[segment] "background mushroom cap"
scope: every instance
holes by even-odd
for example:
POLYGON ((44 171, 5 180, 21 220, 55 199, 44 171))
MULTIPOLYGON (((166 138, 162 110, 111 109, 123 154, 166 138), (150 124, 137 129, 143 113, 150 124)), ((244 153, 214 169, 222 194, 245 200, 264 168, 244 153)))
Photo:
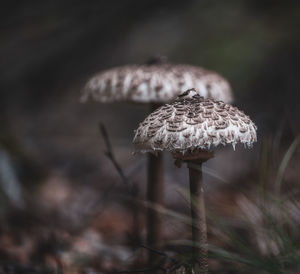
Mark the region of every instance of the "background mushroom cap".
POLYGON ((127 101, 141 103, 167 103, 173 100, 183 91, 192 88, 196 88, 201 96, 217 100, 221 100, 225 102, 231 102, 233 99, 231 88, 227 80, 216 73, 199 67, 188 65, 158 64, 160 65, 129 65, 115 68, 101 72, 90 79, 84 87, 83 92, 82 101, 86 101, 90 97, 97 101, 104 102, 127 101))
POLYGON ((136 131, 133 142, 136 152, 148 152, 160 150, 164 150, 183 153, 197 149, 208 150, 219 145, 232 144, 234 148, 237 143, 241 143, 250 148, 257 139, 256 134, 256 126, 244 112, 231 105, 220 101, 216 101, 209 99, 205 99, 198 94, 193 88, 181 94, 175 102, 162 106, 152 113, 141 123, 136 131))

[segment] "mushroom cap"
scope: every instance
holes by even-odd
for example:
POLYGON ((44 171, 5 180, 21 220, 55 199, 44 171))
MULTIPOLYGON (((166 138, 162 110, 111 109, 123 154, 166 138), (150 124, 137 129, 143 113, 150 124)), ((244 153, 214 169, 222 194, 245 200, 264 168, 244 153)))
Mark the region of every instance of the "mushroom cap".
POLYGON ((97 101, 105 103, 119 101, 127 101, 141 103, 167 103, 172 101, 183 91, 192 88, 196 88, 201 96, 217 100, 221 100, 225 102, 231 102, 233 97, 230 85, 225 79, 216 73, 196 66, 186 65, 158 64, 160 65, 130 65, 118 67, 104 71, 94 76, 87 82, 83 90, 81 101, 85 101, 90 97, 97 101))
POLYGON ((257 127, 244 112, 229 104, 223 102, 210 99, 205 99, 198 94, 193 88, 178 96, 177 100, 173 103, 164 105, 153 112, 141 123, 136 131, 133 142, 136 152, 152 152, 165 150, 175 153, 180 153, 184 154, 188 151, 201 150, 209 150, 220 145, 232 144, 234 148, 236 144, 241 143, 250 148, 257 139, 256 132, 257 127))

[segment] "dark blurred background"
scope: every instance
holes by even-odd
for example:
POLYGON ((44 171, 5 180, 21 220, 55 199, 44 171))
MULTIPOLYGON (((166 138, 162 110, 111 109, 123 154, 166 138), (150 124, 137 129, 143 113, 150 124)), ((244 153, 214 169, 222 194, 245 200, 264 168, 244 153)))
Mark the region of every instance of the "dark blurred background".
MULTIPOLYGON (((258 126, 258 142, 252 150, 225 148, 216 153, 216 158, 207 164, 205 177, 208 195, 210 206, 225 216, 237 206, 233 201, 239 191, 251 189, 262 181, 264 186, 276 181, 278 168, 289 146, 299 134, 300 102, 300 1, 247 0, 161 1, 152 0, 68 1, 40 1, 7 1, 2 3, 0 10, 0 176, 1 187, 0 218, 0 260, 3 273, 32 273, 27 271, 51 271, 55 269, 69 273, 107 273, 140 261, 132 253, 133 244, 142 242, 145 234, 143 211, 137 212, 138 223, 131 222, 133 198, 126 197, 128 187, 124 185, 113 165, 103 152, 106 148, 98 128, 99 121, 105 124, 117 159, 131 182, 136 185, 136 200, 144 198, 145 178, 145 157, 131 155, 133 131, 146 115, 147 109, 140 105, 118 104, 105 105, 95 102, 79 103, 81 88, 91 75, 101 70, 129 63, 142 63, 155 54, 166 55, 171 62, 198 65, 216 71, 228 79, 232 86, 236 98, 234 104, 245 111, 258 126)), ((178 191, 187 188, 187 170, 174 168, 171 157, 166 154, 166 202, 168 207, 188 214, 188 206, 178 191)), ((283 177, 289 187, 299 181, 299 150, 294 149, 283 177)), ((178 219, 175 226, 166 225, 166 239, 176 238, 184 231, 188 232, 178 219)), ((228 273, 218 271, 220 265, 215 263, 215 273, 228 273)))

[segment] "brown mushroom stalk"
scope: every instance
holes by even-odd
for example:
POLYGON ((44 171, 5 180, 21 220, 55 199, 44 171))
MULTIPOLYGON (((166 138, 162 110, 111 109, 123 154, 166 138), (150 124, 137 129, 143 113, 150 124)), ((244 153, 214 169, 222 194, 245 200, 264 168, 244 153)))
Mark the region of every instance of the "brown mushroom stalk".
MULTIPOLYGON (((160 152, 155 155, 148 153, 147 182, 147 187, 146 198, 148 202, 154 206, 154 208, 150 207, 148 208, 147 217, 147 235, 146 242, 148 246, 156 249, 160 249, 162 241, 161 237, 162 231, 162 217, 159 212, 155 210, 155 206, 163 204, 164 189, 163 178, 163 153, 160 152)), ((149 66, 166 64, 167 60, 166 57, 162 56, 155 56, 151 58, 145 63, 149 66)), ((148 265, 155 265, 160 257, 155 252, 149 252, 148 257, 148 265)), ((162 105, 161 104, 155 103, 150 103, 150 114, 162 105)))
MULTIPOLYGON (((162 217, 160 213, 155 208, 156 205, 162 205, 163 203, 164 188, 163 181, 163 156, 162 152, 158 152, 157 156, 150 153, 148 153, 148 170, 147 174, 148 178, 147 183, 147 200, 152 206, 147 208, 147 237, 146 242, 149 247, 157 249, 160 249, 162 245, 161 233, 162 227, 162 217)), ((157 260, 158 256, 153 252, 149 252, 148 265, 154 265, 157 260)))
POLYGON ((135 133, 133 143, 137 152, 154 152, 166 150, 172 153, 175 160, 175 164, 180 167, 182 162, 186 162, 189 168, 192 224, 193 254, 194 263, 192 267, 195 273, 208 273, 207 245, 207 234, 204 195, 202 176, 202 163, 213 157, 212 149, 222 145, 230 144, 235 148, 236 144, 240 143, 247 147, 251 147, 256 140, 256 127, 249 117, 235 107, 220 101, 216 101, 202 98, 195 89, 190 89, 178 96, 178 99, 174 102, 163 106, 153 112, 141 123, 135 133))
MULTIPOLYGON (((201 273, 206 273, 208 269, 207 254, 207 230, 205 208, 204 193, 202 176, 202 172, 191 165, 188 164, 189 171, 190 185, 191 214, 192 220, 192 229, 193 251, 193 255, 195 256, 195 260, 199 261, 199 266, 201 273), (198 243, 199 247, 194 244, 198 243)), ((199 169, 203 168, 202 167, 202 162, 198 162, 199 169)))
POLYGON ((190 203, 191 212, 191 216, 193 251, 193 260, 198 266, 194 268, 199 270, 199 273, 208 273, 207 244, 207 229, 205 207, 205 199, 203 183, 202 170, 202 164, 214 156, 212 153, 205 151, 200 151, 195 153, 191 153, 192 157, 188 154, 183 157, 182 155, 174 155, 177 160, 186 162, 189 170, 190 203))
MULTIPOLYGON (((148 157, 147 170, 147 185, 146 196, 147 200, 152 206, 147 209, 147 218, 146 222, 148 231, 147 230, 146 242, 147 246, 152 248, 159 249, 161 248, 162 242, 161 236, 162 232, 162 218, 160 213, 155 208, 156 205, 162 205, 163 203, 164 190, 163 177, 163 152, 159 152, 155 155, 148 152, 147 159, 148 157)), ((149 252, 148 257, 148 265, 154 265, 159 257, 153 252, 149 252)), ((156 109, 162 105, 152 103, 151 106, 150 113, 156 110, 156 109)))

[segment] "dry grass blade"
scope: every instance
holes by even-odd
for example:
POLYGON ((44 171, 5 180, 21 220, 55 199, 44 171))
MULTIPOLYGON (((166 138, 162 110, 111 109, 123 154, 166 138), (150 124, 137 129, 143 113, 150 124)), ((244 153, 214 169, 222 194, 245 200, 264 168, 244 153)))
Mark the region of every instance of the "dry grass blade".
POLYGON ((222 182, 227 183, 229 182, 223 178, 213 169, 203 166, 202 170, 203 172, 204 173, 222 182))
POLYGON ((141 201, 141 204, 145 206, 147 208, 151 208, 155 210, 160 213, 170 217, 172 217, 183 222, 185 224, 191 225, 191 219, 183 214, 178 213, 172 210, 166 208, 160 205, 151 203, 146 201, 141 201))
POLYGON ((280 194, 281 187, 284 174, 290 160, 296 150, 296 149, 300 142, 300 135, 298 135, 290 146, 286 153, 285 154, 279 168, 275 182, 275 190, 277 194, 280 194))
POLYGON ((100 122, 99 124, 99 128, 106 146, 107 148, 107 152, 106 150, 105 155, 109 158, 116 169, 122 180, 127 186, 128 184, 128 180, 123 171, 121 167, 117 161, 114 155, 110 141, 108 136, 107 131, 103 123, 100 122))

